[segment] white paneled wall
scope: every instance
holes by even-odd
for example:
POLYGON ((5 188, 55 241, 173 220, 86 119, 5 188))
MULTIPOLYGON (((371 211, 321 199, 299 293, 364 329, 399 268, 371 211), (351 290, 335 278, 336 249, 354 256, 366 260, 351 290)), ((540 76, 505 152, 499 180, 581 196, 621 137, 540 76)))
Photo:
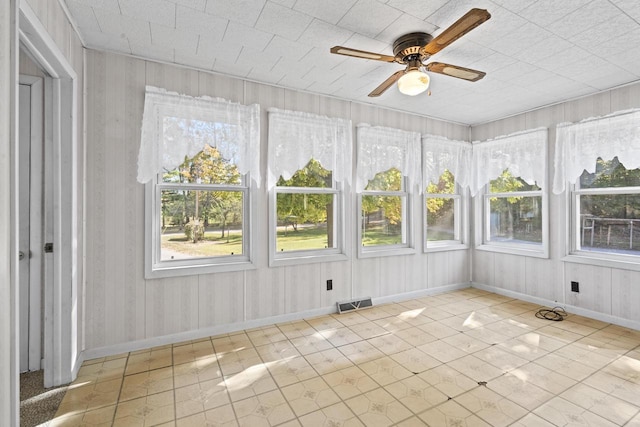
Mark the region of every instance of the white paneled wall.
MULTIPOLYGON (((549 217, 550 231, 550 259, 544 259, 473 250, 473 282, 479 285, 487 285, 497 291, 503 290, 530 297, 566 305, 583 313, 614 320, 637 327, 640 322, 640 272, 562 261, 566 253, 568 233, 567 228, 567 209, 568 203, 566 195, 550 195, 549 217), (570 281, 579 281, 580 293, 574 293, 570 291, 570 281)), ((549 148, 548 152, 549 184, 552 178, 556 132, 554 127, 561 122, 571 122, 633 108, 640 108, 640 84, 634 84, 556 105, 543 108, 501 120, 471 127, 471 140, 484 140, 518 131, 544 126, 549 128, 549 148)))
POLYGON ((362 122, 445 136, 454 139, 468 139, 469 127, 332 98, 265 85, 224 76, 107 53, 88 50, 86 54, 87 148, 87 237, 85 350, 103 352, 151 339, 183 334, 242 327, 274 317, 316 312, 334 307, 336 301, 365 296, 376 298, 423 290, 432 290, 442 286, 469 283, 469 251, 422 254, 422 201, 417 197, 413 204, 416 250, 414 255, 359 259, 355 255, 356 198, 352 193, 347 200, 346 239, 350 261, 309 264, 269 268, 268 263, 268 194, 264 188, 254 191, 252 202, 258 219, 252 232, 256 270, 152 280, 144 280, 144 186, 135 181, 145 85, 152 85, 191 95, 209 95, 247 104, 261 104, 261 140, 262 170, 266 172, 267 136, 267 109, 273 107, 351 119, 354 125, 362 122), (326 291, 326 279, 333 279, 333 291, 326 291))

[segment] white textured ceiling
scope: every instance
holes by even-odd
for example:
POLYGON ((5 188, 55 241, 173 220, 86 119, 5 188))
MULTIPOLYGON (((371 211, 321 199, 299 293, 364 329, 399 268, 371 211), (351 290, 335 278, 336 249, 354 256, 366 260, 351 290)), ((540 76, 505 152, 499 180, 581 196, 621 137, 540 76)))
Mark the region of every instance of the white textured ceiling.
POLYGON ((640 0, 270 0, 64 0, 87 47, 136 55, 286 87, 358 101, 467 124, 480 123, 640 80, 640 0), (367 94, 395 71, 402 69, 401 65, 329 54, 330 47, 340 45, 392 55, 392 44, 397 37, 410 32, 428 32, 436 36, 472 8, 485 8, 492 14, 491 19, 431 58, 435 60, 488 72, 486 78, 474 83, 432 73, 431 96, 424 93, 413 98, 400 94, 395 86, 378 98, 368 98, 367 94))

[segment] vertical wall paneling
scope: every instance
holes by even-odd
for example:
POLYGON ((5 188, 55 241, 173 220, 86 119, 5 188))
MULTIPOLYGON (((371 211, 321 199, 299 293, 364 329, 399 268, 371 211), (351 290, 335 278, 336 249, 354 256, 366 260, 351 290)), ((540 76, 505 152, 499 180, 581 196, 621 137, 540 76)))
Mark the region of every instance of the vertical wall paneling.
POLYGON ((495 258, 494 275, 495 273, 494 282, 497 287, 504 289, 521 293, 524 293, 525 289, 525 257, 505 254, 495 258))
POLYGON ((316 264, 298 265, 284 267, 285 273, 285 313, 292 313, 310 310, 320 307, 321 293, 323 289, 323 284, 320 279, 321 275, 321 264, 315 263, 316 264))
POLYGON ((276 316, 285 313, 285 267, 265 268, 258 270, 251 270, 246 272, 246 314, 247 320, 254 320, 276 316))
POLYGON ((606 91, 601 93, 567 102, 564 109, 565 114, 564 119, 570 122, 575 122, 587 118, 600 116, 608 114, 612 112, 611 107, 611 91, 606 91))
POLYGON ((473 281, 483 284, 494 285, 495 281, 494 268, 494 260, 495 256, 499 256, 501 255, 486 251, 474 250, 472 262, 473 281))
POLYGON ((450 270, 448 252, 434 252, 429 254, 428 260, 427 281, 428 287, 433 288, 447 284, 450 270))
POLYGON ((640 272, 625 270, 620 270, 614 269, 612 272, 612 314, 618 317, 635 321, 640 322, 640 290, 640 272))
POLYGON ((566 300, 567 304, 605 314, 611 314, 612 304, 612 269, 607 267, 601 267, 590 265, 567 263, 565 266, 565 278, 566 300), (571 292, 570 287, 570 281, 579 281, 580 293, 571 292))
POLYGON ((244 273, 233 272, 229 273, 212 274, 199 276, 198 285, 199 316, 198 325, 199 328, 209 328, 214 326, 241 322, 245 320, 244 311, 244 273))
POLYGON ((638 108, 639 104, 638 100, 640 100, 640 84, 633 84, 635 85, 626 86, 612 90, 610 99, 611 105, 611 111, 621 111, 634 108, 638 108))
POLYGON ((182 277, 147 280, 146 307, 145 313, 146 317, 146 338, 179 333, 198 329, 199 315, 199 276, 182 277))

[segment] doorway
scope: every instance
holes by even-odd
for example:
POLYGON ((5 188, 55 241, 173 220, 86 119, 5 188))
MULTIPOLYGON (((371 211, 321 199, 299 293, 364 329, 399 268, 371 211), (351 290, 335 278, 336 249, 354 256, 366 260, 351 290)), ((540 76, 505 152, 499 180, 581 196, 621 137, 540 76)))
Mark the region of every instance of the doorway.
POLYGON ((43 188, 44 180, 43 107, 44 87, 42 78, 29 76, 20 76, 18 99, 19 117, 18 132, 19 136, 18 157, 19 166, 18 185, 18 200, 19 296, 20 306, 19 310, 20 372, 41 370, 42 365, 43 322, 42 307, 44 259, 43 253, 44 215, 45 202, 43 188))

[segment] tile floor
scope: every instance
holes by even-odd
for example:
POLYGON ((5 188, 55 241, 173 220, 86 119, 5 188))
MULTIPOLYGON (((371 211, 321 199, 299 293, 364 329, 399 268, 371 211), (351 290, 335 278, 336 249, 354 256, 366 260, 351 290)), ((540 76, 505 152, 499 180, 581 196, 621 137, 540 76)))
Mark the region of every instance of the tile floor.
POLYGON ((103 425, 140 426, 382 426, 640 426, 640 332, 574 315, 559 323, 535 318, 538 306, 472 288, 339 315, 331 315, 139 351, 85 362, 58 410, 53 426, 103 425))

